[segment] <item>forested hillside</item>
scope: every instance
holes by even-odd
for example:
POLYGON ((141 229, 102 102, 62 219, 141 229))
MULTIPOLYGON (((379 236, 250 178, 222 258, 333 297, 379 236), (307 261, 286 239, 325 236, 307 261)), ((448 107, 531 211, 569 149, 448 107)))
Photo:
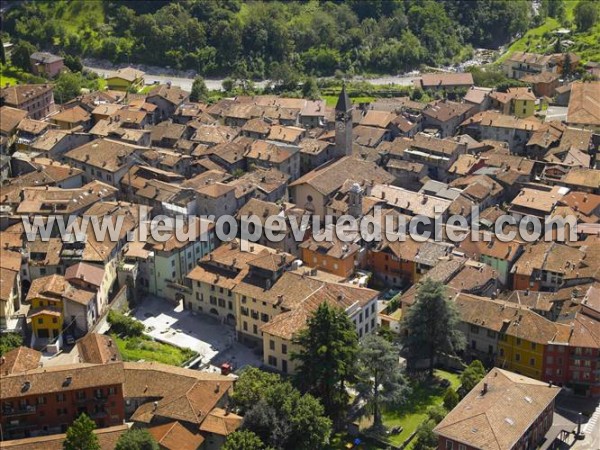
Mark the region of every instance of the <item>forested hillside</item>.
POLYGON ((186 0, 178 2, 154 1, 101 1, 48 1, 22 2, 12 7, 5 16, 3 26, 4 38, 14 41, 27 40, 40 49, 63 51, 74 55, 107 59, 115 63, 144 63, 183 69, 192 69, 203 75, 231 75, 241 78, 285 78, 287 74, 333 75, 336 69, 349 74, 372 73, 392 73, 413 69, 422 64, 435 65, 455 63, 468 57, 473 47, 495 47, 526 31, 532 24, 531 2, 526 0, 458 0, 454 1, 418 0, 385 0, 244 2, 240 0, 186 0))

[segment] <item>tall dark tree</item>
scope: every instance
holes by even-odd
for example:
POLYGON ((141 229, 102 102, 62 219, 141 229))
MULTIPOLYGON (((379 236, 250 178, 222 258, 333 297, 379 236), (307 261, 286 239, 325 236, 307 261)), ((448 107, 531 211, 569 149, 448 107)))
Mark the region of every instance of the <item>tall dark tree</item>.
POLYGON ((429 361, 429 374, 433 375, 436 356, 443 354, 453 354, 465 347, 465 335, 458 329, 459 317, 454 305, 446 296, 444 284, 426 277, 418 289, 414 305, 410 307, 402 323, 403 329, 402 340, 410 363, 426 357, 429 361))
POLYGON ((30 43, 26 41, 19 41, 14 47, 11 54, 11 63, 16 67, 26 71, 29 71, 31 67, 30 57, 32 53, 36 52, 36 48, 30 43))
POLYGON ((598 20, 600 7, 599 7, 597 2, 584 0, 580 0, 577 4, 574 9, 574 19, 577 26, 578 31, 586 31, 590 29, 598 20))
POLYGON ((324 301, 309 319, 306 327, 294 339, 294 343, 301 349, 296 353, 292 355, 292 359, 298 362, 296 381, 297 385, 303 390, 311 393, 321 400, 328 416, 336 420, 342 416, 346 408, 349 398, 345 388, 345 383, 353 378, 358 350, 358 337, 353 324, 343 310, 330 306, 324 301))
POLYGON ((190 101, 195 102, 206 102, 209 96, 209 92, 205 82, 203 78, 198 75, 194 80, 192 86, 190 97, 190 101))
POLYGON ((95 423, 85 414, 81 414, 71 425, 67 430, 66 434, 66 438, 63 444, 63 450, 101 450, 98 438, 93 432, 96 427, 95 423))
POLYGON ((383 424, 382 417, 382 407, 387 406, 399 405, 404 399, 409 389, 407 383, 402 374, 402 370, 399 361, 399 353, 391 343, 382 337, 375 335, 369 335, 362 340, 359 347, 358 380, 355 386, 360 396, 366 403, 366 412, 374 417, 374 428, 382 428, 383 424))
POLYGON ((257 368, 248 366, 242 370, 236 383, 235 388, 231 396, 231 400, 234 407, 237 408, 241 415, 245 415, 245 413, 257 404, 269 388, 281 382, 281 377, 277 374, 263 371, 257 368))

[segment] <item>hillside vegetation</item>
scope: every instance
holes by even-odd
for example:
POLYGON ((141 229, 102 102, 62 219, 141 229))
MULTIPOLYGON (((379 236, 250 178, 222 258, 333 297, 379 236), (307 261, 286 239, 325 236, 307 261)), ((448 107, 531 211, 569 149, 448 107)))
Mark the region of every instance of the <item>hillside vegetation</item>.
MULTIPOLYGON (((540 25, 529 30, 522 37, 511 44, 502 59, 516 51, 540 53, 550 53, 555 52, 560 48, 577 54, 581 57, 583 62, 593 61, 600 62, 600 21, 596 20, 595 24, 586 30, 579 30, 576 24, 574 11, 578 0, 565 0, 563 13, 556 14, 560 17, 545 16, 540 25), (570 29, 570 34, 562 38, 560 43, 557 43, 558 36, 555 32, 560 29, 570 29)), ((594 2, 598 9, 598 3, 594 2)))
POLYGON ((78 56, 107 59, 115 63, 142 63, 194 70, 203 75, 229 75, 243 79, 260 78, 286 79, 302 75, 333 75, 337 70, 348 74, 395 73, 426 65, 440 65, 456 63, 468 57, 475 46, 491 47, 506 43, 514 36, 527 30, 531 23, 531 0, 456 0, 451 2, 428 0, 272 1, 211 0, 155 1, 123 1, 43 0, 34 2, 19 2, 6 13, 3 30, 5 39, 30 41, 39 49, 62 51, 78 56))

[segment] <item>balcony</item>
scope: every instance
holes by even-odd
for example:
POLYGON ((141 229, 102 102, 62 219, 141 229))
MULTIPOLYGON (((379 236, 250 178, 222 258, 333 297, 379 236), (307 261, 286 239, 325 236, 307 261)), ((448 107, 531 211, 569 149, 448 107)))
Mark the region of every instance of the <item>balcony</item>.
POLYGON ((25 415, 36 414, 36 405, 28 405, 24 407, 14 408, 2 408, 2 415, 6 417, 11 417, 25 415))

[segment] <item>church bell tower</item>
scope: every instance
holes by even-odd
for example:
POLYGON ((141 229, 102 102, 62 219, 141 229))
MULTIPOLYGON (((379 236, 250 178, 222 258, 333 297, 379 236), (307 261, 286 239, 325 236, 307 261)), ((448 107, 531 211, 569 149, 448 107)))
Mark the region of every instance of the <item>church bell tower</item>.
POLYGON ((350 99, 346 91, 345 85, 344 83, 335 108, 335 141, 336 147, 335 151, 338 156, 350 156, 352 153, 352 113, 353 107, 350 99))

